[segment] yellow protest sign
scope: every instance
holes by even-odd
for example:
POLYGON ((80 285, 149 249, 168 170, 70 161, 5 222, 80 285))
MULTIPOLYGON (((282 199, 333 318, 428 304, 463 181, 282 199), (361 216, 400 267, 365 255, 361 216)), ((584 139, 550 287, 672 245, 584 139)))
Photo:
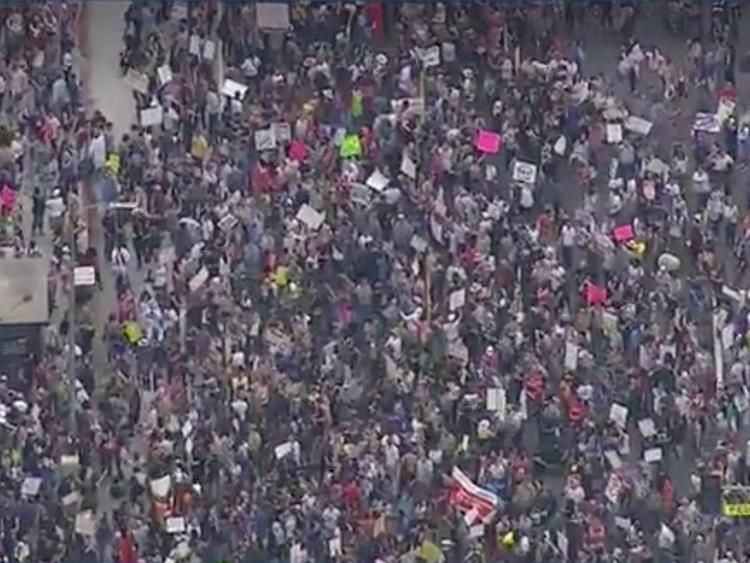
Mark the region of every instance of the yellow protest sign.
POLYGON ((126 339, 130 344, 135 345, 141 340, 142 336, 142 331, 139 325, 132 321, 128 321, 123 324, 123 333, 126 339))
POLYGON ((351 112, 352 117, 357 118, 361 116, 363 112, 363 95, 360 90, 356 90, 352 93, 351 112))
POLYGON ((359 136, 355 133, 352 133, 345 135, 341 142, 339 153, 342 158, 359 158, 362 154, 362 148, 359 136))
POLYGON ((419 551, 418 556, 423 560, 429 563, 436 563, 441 560, 442 554, 439 548, 432 542, 428 540, 424 540, 421 545, 419 551))
POLYGON ((110 153, 107 158, 105 165, 106 169, 112 174, 116 176, 119 173, 121 164, 120 157, 117 153, 110 153))
POLYGON ((746 517, 750 516, 750 487, 734 486, 736 487, 725 487, 722 492, 721 501, 721 511, 723 516, 728 517, 746 517))

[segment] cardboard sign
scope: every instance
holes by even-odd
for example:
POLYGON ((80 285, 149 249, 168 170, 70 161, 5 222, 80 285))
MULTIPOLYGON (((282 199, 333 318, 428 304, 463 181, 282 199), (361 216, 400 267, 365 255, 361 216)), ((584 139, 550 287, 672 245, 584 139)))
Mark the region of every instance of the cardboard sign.
POLYGON ((129 88, 145 95, 148 94, 149 88, 149 80, 147 76, 132 69, 129 69, 123 80, 129 88))
POLYGON ((644 461, 648 463, 653 463, 658 462, 662 460, 662 449, 658 447, 654 448, 651 448, 644 451, 644 461))
POLYGON ((481 152, 491 154, 495 154, 500 150, 501 142, 501 136, 495 132, 484 130, 479 130, 475 139, 475 147, 481 152))
POLYGON ((537 167, 533 164, 521 161, 515 161, 513 168, 512 178, 515 182, 519 182, 533 185, 536 181, 537 175, 537 167))
POLYGON ((157 125, 161 125, 163 121, 163 116, 164 114, 162 106, 156 106, 141 110, 140 115, 141 126, 146 127, 157 125))

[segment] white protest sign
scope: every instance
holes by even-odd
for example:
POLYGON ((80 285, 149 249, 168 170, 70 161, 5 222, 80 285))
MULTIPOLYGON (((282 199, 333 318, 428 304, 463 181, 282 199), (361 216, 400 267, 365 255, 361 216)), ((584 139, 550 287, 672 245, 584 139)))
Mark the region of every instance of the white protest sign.
POLYGON ((286 142, 291 140, 291 128, 289 123, 281 122, 276 122, 271 125, 276 141, 282 143, 286 142))
POLYGON ((475 539, 482 538, 485 534, 485 528, 484 524, 480 523, 472 526, 469 530, 469 539, 475 539))
POLYGON ((213 60, 214 56, 215 56, 216 46, 215 42, 206 39, 203 50, 203 58, 209 60, 213 60))
POLYGON ((77 468, 80 463, 80 459, 78 455, 62 455, 60 461, 60 466, 64 468, 77 468))
POLYGON ((607 450, 604 455, 613 470, 619 470, 622 466, 622 461, 618 453, 614 450, 607 450))
POLYGON ((410 245, 416 252, 421 253, 425 252, 427 248, 428 244, 424 239, 419 236, 415 234, 410 241, 410 245))
POLYGON ((164 475, 166 476, 150 481, 150 489, 152 493, 155 497, 160 498, 166 497, 169 493, 171 485, 171 477, 168 475, 164 475))
POLYGON ((191 278, 188 285, 191 292, 194 292, 201 288, 208 280, 209 276, 209 273, 205 266, 200 269, 196 275, 191 278))
POLYGON ((622 142, 623 135, 622 126, 619 124, 614 124, 608 123, 606 126, 606 139, 608 143, 612 144, 616 144, 622 142))
POLYGON ((142 94, 148 94, 149 81, 147 76, 130 68, 123 79, 123 80, 128 87, 142 94))
POLYGON ((425 49, 419 49, 417 53, 423 65, 427 68, 435 67, 440 65, 441 53, 440 46, 435 45, 435 46, 425 49))
POLYGON ((721 336, 722 346, 724 351, 729 351, 732 347, 734 343, 735 339, 735 328, 734 323, 730 323, 722 328, 722 332, 721 336))
POLYGON ((232 229, 238 224, 238 219, 231 213, 226 215, 219 221, 218 225, 220 229, 224 232, 230 231, 232 229))
POLYGON ((381 192, 387 187, 390 182, 390 180, 378 170, 376 169, 368 178, 366 181, 366 185, 372 189, 377 192, 381 192))
POLYGON ((414 181, 416 179, 417 171, 416 165, 405 152, 402 156, 402 159, 400 171, 405 175, 414 181))
POLYGON ((277 147, 276 137, 273 128, 269 128, 256 131, 254 132, 255 147, 257 151, 272 150, 277 147))
POLYGON ((75 522, 75 532, 81 535, 92 537, 96 535, 96 519, 92 510, 85 510, 77 514, 75 522))
POLYGON ((625 120, 624 125, 625 129, 632 132, 645 136, 649 134, 653 126, 652 122, 637 116, 628 116, 625 120))
POLYGON ((499 420, 504 420, 507 409, 507 398, 505 388, 492 388, 487 389, 486 404, 486 410, 493 412, 497 412, 499 420))
POLYGON ((624 406, 617 403, 613 403, 610 409, 609 420, 618 425, 622 430, 627 426, 628 408, 624 406))
POLYGON ((464 307, 466 299, 466 294, 465 289, 459 289, 452 292, 449 297, 449 311, 455 311, 464 307))
POLYGON ((614 504, 618 504, 620 495, 623 489, 623 483, 619 476, 615 473, 611 473, 605 490, 605 495, 609 501, 614 504))
POLYGON ((72 506, 72 505, 76 504, 82 500, 82 497, 80 493, 76 491, 74 491, 62 497, 62 503, 64 507, 72 506))
POLYGON ((654 447, 656 448, 651 448, 644 451, 644 461, 651 463, 657 462, 662 460, 662 449, 658 447, 654 447))
POLYGON ((165 64, 165 65, 160 66, 157 70, 158 77, 161 85, 165 85, 173 80, 173 74, 171 69, 169 65, 165 64))
POLYGON ((719 100, 718 108, 716 113, 716 117, 722 124, 730 117, 735 113, 736 104, 732 99, 723 98, 719 100))
POLYGON ((638 427, 641 434, 644 438, 649 438, 656 435, 656 428, 654 423, 651 418, 647 418, 638 421, 638 427))
POLYGON ((96 282, 95 267, 91 266, 80 266, 74 268, 74 287, 82 287, 93 286, 96 282))
POLYGON ((454 43, 448 42, 443 42, 442 45, 442 57, 443 61, 447 63, 454 62, 456 59, 456 48, 454 43))
POLYGON ((537 175, 537 167, 533 164, 521 161, 515 161, 513 168, 512 178, 514 181, 529 184, 535 184, 537 175))
POLYGON ((166 528, 167 533, 172 534, 176 534, 184 532, 186 529, 186 525, 184 517, 168 517, 165 522, 166 528))
POLYGON ((163 121, 163 109, 161 105, 141 110, 140 115, 141 126, 146 127, 157 125, 161 125, 163 121))
POLYGON ((701 113, 697 113, 694 121, 693 130, 696 131, 705 132, 714 134, 721 132, 721 122, 715 114, 701 113))
POLYGON ((566 137, 561 135, 555 143, 553 148, 555 153, 559 156, 563 156, 566 152, 567 144, 566 137))
POLYGON ((318 230, 323 223, 325 218, 323 214, 320 213, 310 206, 304 203, 300 208, 296 216, 297 220, 303 223, 312 230, 318 230))
POLYGON ((42 479, 37 477, 26 477, 23 482, 21 488, 21 494, 26 497, 32 497, 37 495, 41 487, 42 479))
POLYGON ((222 86, 221 93, 226 96, 233 99, 238 95, 243 99, 249 87, 243 84, 230 79, 226 79, 222 86))
POLYGON ((199 56, 201 49, 201 39, 198 35, 194 34, 189 37, 189 53, 192 55, 199 56))
POLYGON ((291 453, 293 449, 293 446, 291 442, 286 442, 275 447, 274 452, 276 459, 282 459, 291 453))
POLYGON ((268 2, 256 3, 256 17, 257 27, 262 30, 287 30, 290 26, 289 6, 284 3, 268 2))
POLYGON ((565 369, 571 372, 577 370, 578 364, 578 353, 579 349, 577 344, 570 342, 566 342, 565 346, 565 350, 564 365, 565 369))
POLYGON ((171 18, 177 20, 184 20, 188 18, 188 7, 186 2, 174 2, 172 6, 171 13, 171 18))

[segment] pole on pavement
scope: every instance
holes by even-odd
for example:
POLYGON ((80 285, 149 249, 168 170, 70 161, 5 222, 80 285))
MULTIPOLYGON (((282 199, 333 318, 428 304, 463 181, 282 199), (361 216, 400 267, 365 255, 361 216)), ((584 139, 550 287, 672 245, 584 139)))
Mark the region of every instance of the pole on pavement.
POLYGON ((76 302, 75 271, 77 256, 75 229, 75 224, 72 211, 69 204, 67 212, 67 227, 68 231, 71 261, 70 269, 71 293, 69 307, 69 332, 68 336, 69 340, 68 351, 67 379, 70 405, 69 404, 70 428, 72 432, 77 433, 76 392, 75 386, 76 380, 76 347, 77 335, 76 302))

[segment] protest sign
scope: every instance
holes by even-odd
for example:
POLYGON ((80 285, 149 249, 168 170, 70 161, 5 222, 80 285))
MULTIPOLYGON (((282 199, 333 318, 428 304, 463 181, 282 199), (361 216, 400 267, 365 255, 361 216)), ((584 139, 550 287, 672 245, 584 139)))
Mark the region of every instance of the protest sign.
POLYGON ((535 184, 537 175, 537 167, 533 164, 521 161, 515 161, 513 168, 512 177, 513 181, 529 184, 535 184))
POLYGON ((141 126, 146 127, 157 125, 161 125, 163 118, 163 109, 161 105, 141 110, 140 115, 141 126))
POLYGON ((653 123, 647 120, 640 117, 634 116, 628 116, 625 120, 624 125, 625 129, 631 132, 639 134, 645 136, 649 134, 652 128, 653 123))
POLYGON ((262 30, 287 30, 290 26, 289 4, 278 2, 262 2, 256 4, 256 20, 258 28, 262 30))
POLYGON ((475 146, 480 152, 494 154, 500 150, 501 143, 501 139, 500 135, 494 132, 485 130, 479 130, 475 139, 475 146))
POLYGON ((128 87, 144 95, 148 94, 149 88, 149 78, 144 74, 131 69, 126 74, 123 80, 128 87))

